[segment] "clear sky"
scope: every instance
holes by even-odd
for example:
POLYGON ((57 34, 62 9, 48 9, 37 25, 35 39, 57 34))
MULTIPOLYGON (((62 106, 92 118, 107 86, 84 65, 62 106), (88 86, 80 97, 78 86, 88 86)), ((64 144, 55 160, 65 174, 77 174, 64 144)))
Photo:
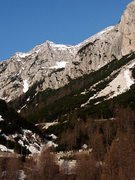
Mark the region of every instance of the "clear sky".
POLYGON ((133 0, 0 0, 0 60, 8 59, 12 55, 17 51, 26 52, 30 50, 35 46, 44 42, 48 40, 58 43, 69 44, 74 45, 79 43, 94 34, 109 26, 114 25, 118 23, 128 3, 129 3, 133 0))

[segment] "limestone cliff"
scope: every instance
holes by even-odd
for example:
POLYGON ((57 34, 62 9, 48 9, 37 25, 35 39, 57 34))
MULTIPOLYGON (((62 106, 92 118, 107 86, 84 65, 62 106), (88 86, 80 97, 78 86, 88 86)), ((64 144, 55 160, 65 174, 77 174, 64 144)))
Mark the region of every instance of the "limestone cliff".
POLYGON ((135 1, 134 1, 128 5, 121 19, 120 23, 113 27, 114 26, 109 27, 95 35, 89 38, 83 42, 75 46, 62 45, 47 41, 40 45, 35 47, 34 49, 27 53, 22 53, 18 52, 9 59, 0 63, 0 97, 8 101, 14 99, 22 94, 27 92, 30 87, 36 82, 41 81, 40 87, 36 91, 41 91, 49 88, 56 89, 61 87, 68 83, 70 79, 74 79, 85 74, 87 74, 100 68, 114 59, 119 59, 123 56, 135 50, 135 1))

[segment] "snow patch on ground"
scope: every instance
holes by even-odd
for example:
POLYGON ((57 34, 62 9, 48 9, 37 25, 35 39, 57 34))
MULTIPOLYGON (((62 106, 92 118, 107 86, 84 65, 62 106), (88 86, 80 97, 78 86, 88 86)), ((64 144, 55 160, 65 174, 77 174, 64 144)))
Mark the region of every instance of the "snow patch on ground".
POLYGON ((22 107, 20 107, 22 108, 16 111, 19 113, 20 113, 22 109, 26 107, 27 105, 26 104, 22 107))
POLYGON ((86 95, 87 93, 86 89, 85 91, 84 91, 79 94, 83 95, 86 95))
POLYGON ((124 72, 124 76, 126 81, 127 88, 129 89, 130 87, 134 82, 133 78, 132 80, 131 77, 131 73, 129 69, 128 69, 124 72))
POLYGON ((51 146, 57 147, 58 145, 51 141, 48 141, 47 146, 49 147, 53 147, 51 146))
POLYGON ((18 143, 22 146, 24 147, 24 144, 22 140, 19 140, 18 143))
MULTIPOLYGON (((111 81, 108 85, 108 86, 104 88, 104 89, 97 93, 93 96, 89 98, 89 100, 85 103, 80 106, 83 107, 87 105, 87 104, 91 102, 89 101, 95 98, 100 98, 98 97, 106 96, 105 100, 106 99, 109 99, 119 95, 125 92, 130 89, 130 86, 134 84, 134 79, 132 77, 131 69, 135 64, 135 62, 130 62, 129 64, 124 66, 124 68, 122 68, 116 78, 111 81)), ((97 104, 100 102, 95 103, 97 104)))
POLYGON ((9 149, 5 146, 0 144, 0 151, 5 152, 9 152, 13 153, 14 151, 15 150, 9 149))
POLYGON ((55 140, 56 138, 57 140, 57 136, 53 134, 52 134, 48 136, 55 140))
POLYGON ((127 86, 128 90, 133 83, 134 85, 134 78, 133 80, 132 75, 130 69, 135 65, 135 62, 129 65, 127 70, 124 72, 124 76, 126 80, 127 86))
POLYGON ((30 101, 30 97, 28 97, 27 100, 28 103, 30 101))
POLYGON ((17 52, 16 55, 19 61, 20 61, 20 58, 25 58, 30 55, 32 54, 28 53, 17 52))
MULTIPOLYGON (((54 122, 56 121, 49 123, 45 123, 45 126, 41 129, 47 129, 51 126, 59 124, 57 123, 59 122, 54 122)), ((38 124, 35 125, 38 126, 38 124)))
POLYGON ((22 145, 22 146, 27 148, 32 154, 36 154, 41 152, 42 148, 42 144, 39 144, 37 138, 36 139, 36 134, 31 131, 32 130, 22 129, 23 135, 21 139, 23 140, 19 140, 18 143, 22 145))
POLYGON ((60 62, 56 62, 56 66, 49 67, 49 69, 58 69, 65 68, 65 67, 67 63, 66 61, 62 61, 60 62))
POLYGON ((63 51, 68 51, 72 54, 75 55, 77 52, 78 47, 77 49, 76 46, 68 45, 60 44, 56 44, 50 41, 46 41, 52 48, 54 51, 58 51, 56 50, 63 51))
POLYGON ((23 129, 23 131, 26 137, 26 133, 32 133, 32 131, 31 130, 23 129))
POLYGON ((88 147, 87 143, 86 145, 85 143, 82 147, 82 149, 87 149, 88 147))
POLYGON ((0 114, 0 121, 4 121, 4 120, 0 114))
POLYGON ((14 138, 15 138, 19 135, 16 133, 11 136, 14 138))
POLYGON ((89 105, 90 100, 95 98, 97 95, 96 93, 94 96, 93 94, 93 96, 89 98, 87 102, 81 105, 81 107, 83 107, 87 105, 88 103, 89 105))
POLYGON ((25 175, 24 170, 19 170, 19 180, 23 180, 26 179, 27 176, 25 175))
POLYGON ((23 88, 24 86, 23 91, 25 93, 28 91, 29 87, 27 80, 23 80, 23 85, 24 83, 23 88))
POLYGON ((65 50, 72 47, 73 46, 70 46, 62 44, 57 44, 53 43, 52 46, 58 48, 62 50, 65 50))
POLYGON ((135 63, 131 63, 130 65, 126 66, 125 67, 125 68, 121 70, 117 77, 112 81, 110 82, 109 86, 108 86, 99 93, 96 97, 97 98, 103 96, 108 96, 107 99, 113 98, 114 97, 125 92, 129 89, 130 89, 130 87, 133 83, 134 85, 134 79, 133 81, 132 75, 130 69, 131 68, 135 65, 135 63))

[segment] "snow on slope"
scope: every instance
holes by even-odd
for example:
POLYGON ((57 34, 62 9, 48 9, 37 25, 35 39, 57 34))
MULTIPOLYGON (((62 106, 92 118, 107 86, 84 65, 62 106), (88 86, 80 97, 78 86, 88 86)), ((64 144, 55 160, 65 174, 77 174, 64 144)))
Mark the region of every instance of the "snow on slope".
POLYGON ((58 69, 65 68, 65 67, 67 63, 66 61, 62 61, 60 62, 56 62, 56 66, 49 67, 49 69, 58 69))
POLYGON ((30 53, 27 53, 17 52, 16 55, 18 58, 24 58, 30 55, 30 53))
POLYGON ((79 49, 84 46, 90 42, 96 41, 94 40, 97 39, 101 39, 105 37, 103 36, 114 28, 114 26, 110 26, 108 27, 96 34, 92 36, 80 43, 74 46, 70 45, 58 44, 54 44, 56 43, 47 40, 46 42, 40 45, 38 45, 32 50, 26 53, 18 52, 16 52, 15 56, 17 57, 16 59, 17 61, 21 61, 22 58, 25 58, 31 55, 31 56, 35 54, 38 54, 42 49, 42 48, 44 49, 45 44, 48 43, 54 51, 66 51, 68 50, 71 54, 75 56, 79 49))
MULTIPOLYGON (((102 90, 99 92, 98 92, 88 99, 89 100, 80 106, 83 107, 90 103, 91 100, 94 99, 104 96, 106 96, 106 100, 109 99, 110 99, 123 93, 130 89, 130 86, 134 84, 134 80, 132 76, 131 67, 132 69, 135 65, 134 59, 133 61, 129 63, 130 64, 124 66, 120 71, 116 78, 115 78, 109 83, 107 87, 106 87, 102 90)), ((81 94, 84 93, 83 91, 81 94)), ((96 104, 98 104, 97 102, 96 104)))
POLYGON ((5 146, 1 144, 0 145, 0 151, 5 152, 9 152, 13 153, 14 151, 15 150, 9 149, 5 146))
POLYGON ((131 77, 131 73, 129 69, 128 69, 124 72, 124 76, 126 81, 127 88, 129 89, 130 87, 134 82, 133 78, 132 80, 131 77))
MULTIPOLYGON (((43 123, 44 125, 42 129, 47 129, 51 126, 56 125, 59 123, 57 121, 53 121, 55 122, 43 123)), ((37 127, 39 124, 36 124, 37 127)))
POLYGON ((44 145, 40 144, 39 146, 38 142, 38 138, 35 133, 33 134, 34 133, 30 130, 24 129, 21 131, 23 131, 23 135, 19 141, 17 142, 20 144, 23 146, 24 146, 33 154, 41 153, 39 152, 42 150, 42 146, 44 145))
POLYGON ((130 89, 130 87, 133 83, 134 85, 134 80, 133 80, 130 68, 132 68, 135 64, 135 62, 131 62, 131 64, 130 64, 121 70, 117 77, 111 82, 110 82, 109 86, 102 90, 96 97, 97 98, 102 96, 106 96, 108 95, 107 99, 113 98, 114 97, 125 92, 130 89))
MULTIPOLYGON (((31 154, 36 154, 41 152, 42 151, 42 147, 45 145, 45 141, 42 141, 40 137, 36 134, 31 131, 32 130, 22 129, 22 133, 17 133, 17 132, 13 134, 9 134, 7 135, 4 133, 0 135, 5 138, 7 141, 11 141, 14 142, 15 138, 18 142, 18 144, 19 144, 23 147, 24 147, 29 150, 31 154)), ((11 149, 9 149, 5 146, 0 144, 0 151, 7 152, 15 152, 11 149)))
POLYGON ((23 80, 23 85, 24 83, 23 87, 24 85, 23 92, 26 93, 28 91, 29 87, 27 80, 23 80))
POLYGON ((4 120, 0 114, 0 121, 4 121, 4 120))

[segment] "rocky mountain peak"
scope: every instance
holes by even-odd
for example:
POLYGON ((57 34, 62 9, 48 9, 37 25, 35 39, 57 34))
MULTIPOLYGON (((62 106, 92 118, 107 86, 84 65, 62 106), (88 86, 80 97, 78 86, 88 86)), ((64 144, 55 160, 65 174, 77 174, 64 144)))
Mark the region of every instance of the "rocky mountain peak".
POLYGON ((135 51, 135 1, 132 1, 127 7, 121 19, 120 23, 115 26, 109 27, 89 38, 79 44, 75 46, 70 45, 56 44, 48 40, 42 44, 35 47, 30 51, 26 53, 18 52, 14 55, 8 60, 0 63, 0 98, 3 98, 8 101, 14 99, 27 91, 34 83, 42 81, 42 83, 37 91, 42 91, 48 88, 57 89, 69 83, 70 79, 74 79, 99 69, 108 63, 115 59, 119 59, 123 56, 130 53, 131 51, 135 51))
POLYGON ((122 50, 121 48, 122 55, 125 55, 135 50, 135 1, 132 1, 127 7, 122 16, 120 24, 120 31, 122 34, 122 50))

